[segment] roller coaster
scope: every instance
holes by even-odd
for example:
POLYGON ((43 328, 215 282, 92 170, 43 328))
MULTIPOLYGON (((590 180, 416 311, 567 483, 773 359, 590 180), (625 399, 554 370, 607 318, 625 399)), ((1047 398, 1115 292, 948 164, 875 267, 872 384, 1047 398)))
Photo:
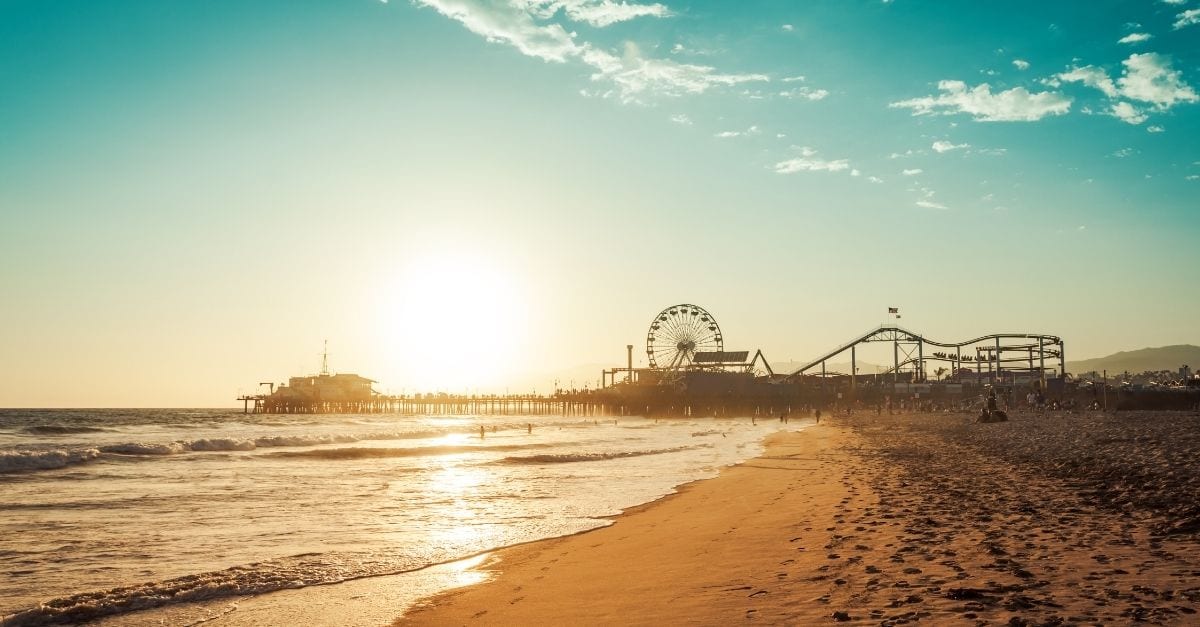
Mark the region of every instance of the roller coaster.
POLYGON ((1065 372, 1065 353, 1063 340, 1059 336, 1025 333, 998 333, 985 335, 961 342, 940 342, 895 325, 881 325, 822 355, 784 377, 789 382, 805 376, 845 376, 844 372, 834 373, 826 369, 826 362, 849 351, 852 382, 857 376, 857 347, 861 344, 890 341, 893 345, 893 365, 881 374, 890 375, 895 379, 907 368, 911 368, 911 382, 926 382, 926 362, 950 363, 950 374, 953 379, 971 378, 977 381, 988 379, 993 383, 1003 382, 1006 372, 1013 379, 1020 373, 1028 378, 1038 378, 1044 383, 1047 376, 1047 360, 1057 361, 1057 376, 1061 377, 1065 372), (926 352, 926 346, 954 350, 926 352), (809 372, 820 366, 820 374, 809 372))

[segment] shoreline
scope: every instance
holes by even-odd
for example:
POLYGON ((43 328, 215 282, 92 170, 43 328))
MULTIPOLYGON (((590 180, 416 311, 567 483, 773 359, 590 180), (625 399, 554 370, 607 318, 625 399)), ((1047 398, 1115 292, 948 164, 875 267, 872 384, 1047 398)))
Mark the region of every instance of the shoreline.
MULTIPOLYGON (((663 484, 667 491, 644 497, 652 499, 618 510, 614 508, 591 517, 597 526, 564 535, 529 539, 408 571, 382 575, 372 575, 339 581, 240 596, 226 594, 210 599, 169 604, 143 610, 95 618, 89 625, 118 626, 147 624, 271 625, 280 623, 330 625, 388 624, 410 606, 440 591, 478 582, 490 575, 475 567, 498 551, 506 551, 551 540, 591 533, 609 526, 628 513, 676 496, 692 484, 710 480, 734 465, 731 459, 706 469, 707 477, 691 479, 675 485, 663 484)), ((763 441, 776 431, 771 427, 753 435, 756 450, 763 450, 763 441)), ((801 421, 796 427, 802 429, 810 421, 801 421)))
POLYGON ((763 456, 724 470, 718 478, 690 484, 676 495, 630 510, 611 526, 584 534, 498 551, 480 567, 487 581, 433 595, 394 621, 392 625, 623 624, 721 624, 749 620, 772 624, 842 623, 898 625, 919 621, 988 625, 1125 624, 1136 620, 1179 625, 1195 620, 1200 603, 1200 543, 1188 525, 1189 494, 1200 460, 1200 440, 1183 437, 1200 425, 1200 416, 1149 414, 1016 415, 1011 422, 980 426, 969 416, 951 414, 841 417, 802 432, 773 435, 763 456), (1182 505, 1153 505, 1121 497, 1157 490, 1175 495, 1182 505), (1127 484, 1104 492, 1103 482, 1116 475, 1127 484), (1076 458, 1094 460, 1096 468, 1067 463, 1076 458))
MULTIPOLYGON (((192 606, 175 623, 235 626, 309 623, 314 625, 717 624, 751 620, 767 624, 905 624, 918 621, 986 625, 1125 624, 1134 621, 1188 625, 1200 606, 1200 539, 1193 530, 1194 494, 1200 483, 1200 414, 1146 414, 1015 415, 1010 422, 982 425, 963 414, 854 415, 768 435, 762 455, 723 469, 717 477, 682 484, 670 495, 624 510, 610 525, 576 534, 505 547, 473 558, 407 573, 192 606), (414 588, 415 574, 435 583, 414 588)), ((134 613, 98 624, 135 625, 162 615, 134 613)))

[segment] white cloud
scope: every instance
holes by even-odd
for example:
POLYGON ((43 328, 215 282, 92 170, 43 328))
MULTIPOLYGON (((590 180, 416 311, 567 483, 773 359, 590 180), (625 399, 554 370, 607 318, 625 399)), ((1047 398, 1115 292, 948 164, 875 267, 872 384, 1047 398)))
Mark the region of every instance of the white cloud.
POLYGON ((669 119, 673 122, 682 125, 689 126, 693 124, 693 122, 688 115, 684 114, 671 115, 669 119))
POLYGON ((1177 19, 1173 26, 1174 29, 1180 29, 1190 25, 1200 24, 1200 9, 1189 9, 1177 15, 1177 19))
POLYGON ((795 99, 804 99, 812 101, 817 101, 826 98, 829 94, 828 90, 820 89, 813 90, 807 87, 801 87, 779 92, 780 97, 795 99))
POLYGON ((1200 180, 1200 175, 1189 175, 1185 177, 1185 180, 1193 181, 1198 180, 1200 180))
POLYGON ((1159 110, 1165 110, 1180 102, 1194 102, 1200 99, 1196 92, 1181 80, 1181 71, 1171 69, 1170 59, 1156 53, 1133 54, 1123 62, 1126 72, 1117 82, 1123 95, 1128 98, 1151 103, 1159 110))
POLYGON ((853 177, 857 177, 861 176, 861 172, 857 169, 852 169, 849 174, 853 177))
POLYGON ((561 11, 569 19, 600 27, 643 16, 664 17, 670 13, 662 4, 644 4, 603 0, 512 0, 505 2, 486 0, 413 0, 418 4, 429 7, 491 41, 511 45, 523 54, 550 62, 565 62, 574 58, 593 68, 592 81, 611 83, 616 88, 599 94, 618 97, 624 102, 637 102, 648 96, 677 96, 703 93, 714 88, 770 79, 764 74, 723 74, 711 67, 644 57, 635 45, 627 43, 621 56, 606 51, 589 42, 577 40, 577 34, 566 30, 558 23, 542 23, 561 11))
POLYGON ((791 24, 783 24, 781 27, 782 30, 786 32, 790 32, 794 31, 794 26, 791 24))
POLYGON ((1111 98, 1117 97, 1119 93, 1116 85, 1105 70, 1091 66, 1086 66, 1081 68, 1074 68, 1068 72, 1057 74, 1054 78, 1067 82, 1079 82, 1090 87, 1098 89, 1111 98))
POLYGON ((1145 33, 1132 33, 1125 36, 1118 40, 1118 43, 1127 44, 1132 44, 1147 41, 1152 38, 1152 35, 1145 33))
POLYGON ((1127 123, 1135 125, 1143 123, 1149 117, 1128 102, 1121 101, 1113 104, 1110 110, 1112 115, 1127 123))
POLYGON ((1030 63, 1024 60, 1020 59, 1013 59, 1012 64, 1019 70, 1024 71, 1030 67, 1030 63))
POLYGON ((880 184, 884 182, 881 178, 874 176, 869 176, 867 180, 872 183, 876 184, 880 184))
POLYGON ((1178 6, 1185 4, 1188 0, 1159 0, 1165 4, 1174 5, 1178 6))
POLYGON ((1118 150, 1112 153, 1111 156, 1119 158, 1124 158, 1129 156, 1134 153, 1133 148, 1126 147, 1118 150))
POLYGON ((563 62, 568 58, 579 54, 582 49, 574 40, 574 36, 557 24, 538 25, 532 14, 516 6, 484 4, 470 0, 415 0, 420 4, 431 7, 443 15, 460 22, 469 30, 484 37, 490 42, 508 43, 526 55, 540 58, 546 61, 563 62))
POLYGON ((784 83, 793 82, 802 82, 806 80, 806 77, 802 75, 796 75, 798 76, 786 77, 779 80, 784 83))
POLYGON ((708 66, 678 63, 668 59, 644 58, 634 44, 626 44, 625 54, 621 57, 589 46, 582 52, 582 60, 596 69, 591 80, 612 83, 619 89, 623 102, 636 102, 646 95, 676 96, 703 93, 715 87, 736 85, 747 82, 768 81, 768 76, 761 74, 723 74, 708 66))
POLYGON ((714 137, 721 138, 732 138, 746 136, 758 135, 761 131, 757 125, 753 125, 743 131, 725 131, 715 134, 714 137))
POLYGON ((913 169, 905 169, 902 171, 902 175, 907 176, 914 176, 923 173, 923 169, 917 168, 913 169))
POLYGON ((928 200, 918 200, 914 203, 919 207, 933 209, 944 210, 949 209, 945 205, 935 202, 928 200))
POLYGON ((799 147, 801 156, 776 163, 773 167, 774 172, 781 174, 789 174, 804 171, 821 171, 836 172, 850 170, 848 159, 830 160, 824 160, 817 157, 817 151, 808 147, 799 147))
POLYGON ((1147 132, 1152 133, 1161 133, 1165 131, 1164 127, 1157 125, 1152 125, 1147 127, 1147 132))
POLYGON ((1085 225, 1081 225, 1077 227, 1077 230, 1080 231, 1086 230, 1087 227, 1085 225))
POLYGON ((665 17, 671 15, 667 7, 659 3, 645 4, 618 2, 611 0, 514 0, 510 3, 518 8, 524 8, 537 17, 544 19, 551 18, 561 10, 571 21, 584 22, 594 26, 602 27, 640 17, 665 17))
POLYGON ((966 143, 960 144, 954 144, 948 141, 941 140, 933 142, 932 147, 933 150, 938 153, 942 153, 958 149, 967 148, 971 145, 966 143))
POLYGON ((1021 86, 993 94, 989 84, 985 83, 969 89, 963 81, 943 80, 937 85, 942 94, 890 103, 890 108, 911 108, 914 115, 967 113, 979 121, 1034 121, 1050 115, 1060 115, 1068 112, 1072 101, 1069 97, 1053 92, 1032 93, 1021 86))

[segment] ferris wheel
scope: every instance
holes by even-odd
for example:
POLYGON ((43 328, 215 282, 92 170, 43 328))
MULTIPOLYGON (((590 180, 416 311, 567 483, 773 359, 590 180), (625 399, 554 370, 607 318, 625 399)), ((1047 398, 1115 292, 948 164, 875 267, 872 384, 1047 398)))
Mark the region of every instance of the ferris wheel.
POLYGON ((655 317, 651 323, 646 340, 646 351, 650 368, 677 369, 691 365, 697 352, 723 351, 723 339, 719 325, 711 314, 699 306, 688 304, 681 304, 666 308, 655 317))

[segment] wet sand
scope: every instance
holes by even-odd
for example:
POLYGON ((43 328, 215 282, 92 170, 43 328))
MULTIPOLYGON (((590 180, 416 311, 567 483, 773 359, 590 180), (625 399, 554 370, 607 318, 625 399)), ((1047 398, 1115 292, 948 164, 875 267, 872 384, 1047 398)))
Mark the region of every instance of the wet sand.
POLYGON ((492 579, 427 599, 394 623, 400 625, 635 624, 725 624, 737 621, 776 624, 846 623, 897 625, 912 622, 995 625, 1127 624, 1136 621, 1167 624, 1197 624, 1200 601, 1200 476, 1200 415, 1160 413, 1014 415, 1011 422, 983 425, 962 414, 879 416, 871 413, 772 437, 765 455, 725 471, 717 479, 686 485, 678 494, 623 514, 610 528, 498 551, 480 566, 492 579))

